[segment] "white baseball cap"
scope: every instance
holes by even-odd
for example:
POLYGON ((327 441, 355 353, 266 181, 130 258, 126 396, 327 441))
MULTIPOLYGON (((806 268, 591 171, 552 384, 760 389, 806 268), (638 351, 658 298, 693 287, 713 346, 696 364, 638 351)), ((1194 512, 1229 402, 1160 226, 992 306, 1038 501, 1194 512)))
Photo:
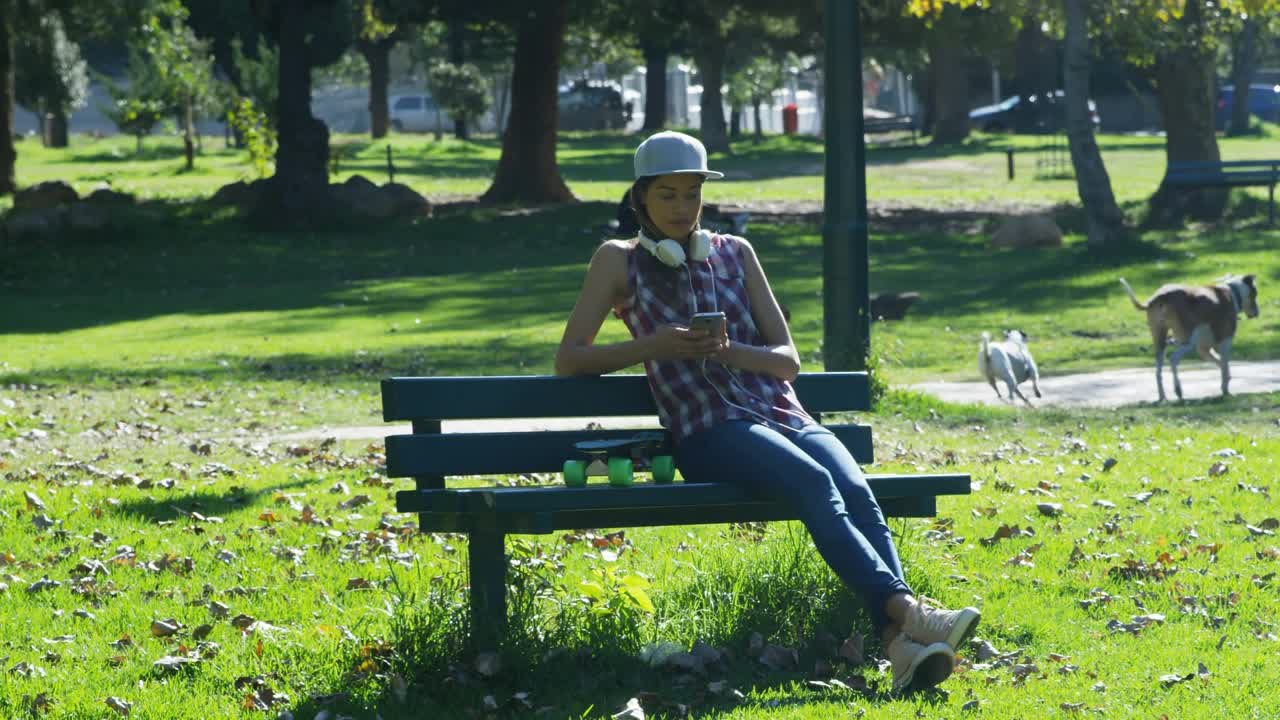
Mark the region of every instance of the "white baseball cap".
POLYGON ((698 174, 709 179, 718 179, 724 177, 723 173, 709 170, 707 166, 707 153, 702 143, 694 137, 678 132, 667 131, 657 133, 649 137, 637 148, 634 159, 634 168, 636 180, 643 177, 682 173, 698 174))

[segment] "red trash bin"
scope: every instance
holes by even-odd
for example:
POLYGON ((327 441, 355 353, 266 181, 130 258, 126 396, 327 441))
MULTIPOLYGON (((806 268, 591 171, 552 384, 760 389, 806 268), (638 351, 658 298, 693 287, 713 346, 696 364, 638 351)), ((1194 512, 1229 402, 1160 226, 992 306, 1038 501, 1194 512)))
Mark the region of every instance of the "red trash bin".
POLYGON ((785 105, 782 109, 782 121, 784 133, 789 135, 798 133, 798 108, 794 103, 785 105))

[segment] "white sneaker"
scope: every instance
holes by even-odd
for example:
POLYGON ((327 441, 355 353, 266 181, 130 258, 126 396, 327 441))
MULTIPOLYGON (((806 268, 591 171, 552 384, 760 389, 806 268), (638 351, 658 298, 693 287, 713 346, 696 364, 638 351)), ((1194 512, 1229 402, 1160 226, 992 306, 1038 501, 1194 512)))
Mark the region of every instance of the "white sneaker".
POLYGON ((889 644, 887 654, 893 670, 893 691, 913 691, 926 689, 937 685, 949 677, 954 669, 955 657, 951 647, 941 642, 923 645, 910 639, 905 633, 899 632, 889 644))
POLYGON ((960 648, 973 634, 980 618, 980 613, 976 608, 968 607, 953 611, 927 605, 922 600, 908 613, 903 624, 903 631, 915 641, 927 645, 940 642, 948 645, 953 650, 960 648))

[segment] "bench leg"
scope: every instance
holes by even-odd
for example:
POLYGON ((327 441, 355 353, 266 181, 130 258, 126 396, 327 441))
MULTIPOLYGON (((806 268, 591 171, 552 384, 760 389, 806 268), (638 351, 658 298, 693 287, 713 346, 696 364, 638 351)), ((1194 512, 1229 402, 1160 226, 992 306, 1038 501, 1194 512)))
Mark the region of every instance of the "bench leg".
POLYGON ((474 532, 470 534, 469 553, 470 595, 472 630, 472 639, 478 651, 495 650, 502 635, 506 623, 505 584, 506 561, 503 534, 492 532, 474 532))

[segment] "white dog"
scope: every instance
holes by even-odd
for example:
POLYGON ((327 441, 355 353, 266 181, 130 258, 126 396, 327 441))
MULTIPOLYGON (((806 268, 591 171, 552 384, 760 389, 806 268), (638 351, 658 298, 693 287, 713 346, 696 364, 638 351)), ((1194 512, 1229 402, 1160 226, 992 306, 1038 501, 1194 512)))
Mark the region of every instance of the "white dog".
POLYGON ((1012 402, 1015 395, 1031 407, 1029 400, 1016 387, 1029 378, 1032 382, 1034 393, 1037 398, 1042 397, 1038 384, 1038 370, 1026 344, 1027 336, 1021 330, 1006 330, 1004 342, 991 344, 989 333, 983 332, 978 357, 978 368, 981 375, 986 378, 1001 399, 1004 399, 996 384, 997 379, 1001 380, 1007 385, 1009 392, 1008 400, 1012 402))

